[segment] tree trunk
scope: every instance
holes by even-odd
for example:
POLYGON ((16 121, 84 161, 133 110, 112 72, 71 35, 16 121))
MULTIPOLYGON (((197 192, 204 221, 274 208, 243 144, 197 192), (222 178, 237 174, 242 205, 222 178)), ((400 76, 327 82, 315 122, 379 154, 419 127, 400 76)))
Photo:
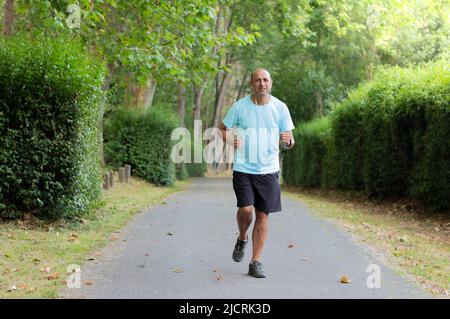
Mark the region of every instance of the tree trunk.
POLYGON ((6 0, 4 6, 3 25, 3 34, 6 35, 11 35, 12 33, 12 27, 14 12, 14 6, 15 0, 6 0))
POLYGON ((201 113, 202 99, 204 92, 204 88, 200 86, 201 87, 194 86, 194 97, 195 101, 194 110, 193 116, 194 120, 201 120, 201 113))
POLYGON ((319 116, 323 116, 324 115, 323 104, 323 100, 322 95, 320 91, 316 91, 314 94, 316 99, 316 111, 319 116))
POLYGON ((99 153, 101 165, 102 169, 104 169, 106 165, 105 163, 104 156, 103 129, 104 123, 104 115, 105 107, 107 100, 107 93, 110 88, 110 84, 112 80, 113 76, 114 68, 111 64, 108 69, 108 73, 107 77, 106 77, 101 89, 103 93, 103 97, 99 104, 99 117, 98 126, 99 149, 99 153))
POLYGON ((242 80, 238 93, 236 100, 236 101, 240 100, 244 92, 244 90, 248 75, 248 71, 246 68, 246 70, 242 79, 242 80))
POLYGON ((127 87, 125 93, 126 94, 125 99, 125 103, 127 107, 136 107, 147 108, 151 107, 152 103, 153 103, 153 99, 157 84, 155 80, 151 78, 143 85, 137 84, 135 83, 133 74, 129 73, 126 78, 127 87))
POLYGON ((218 127, 219 124, 221 120, 222 114, 223 105, 226 88, 229 79, 231 75, 230 73, 225 73, 222 79, 218 93, 216 99, 214 115, 213 120, 212 127, 218 127))
POLYGON ((179 83, 178 88, 178 110, 180 121, 180 125, 181 127, 185 127, 184 119, 185 117, 185 94, 186 90, 182 83, 179 83))

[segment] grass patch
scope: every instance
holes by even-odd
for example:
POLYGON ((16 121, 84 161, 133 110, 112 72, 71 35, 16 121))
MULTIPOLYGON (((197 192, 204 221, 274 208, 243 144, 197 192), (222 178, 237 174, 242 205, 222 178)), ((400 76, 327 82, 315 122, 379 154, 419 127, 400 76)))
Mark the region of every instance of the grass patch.
POLYGON ((349 231, 356 240, 369 246, 376 255, 384 262, 400 273, 418 281, 422 287, 437 297, 449 298, 450 286, 450 216, 446 215, 429 214, 410 209, 408 203, 392 202, 375 202, 353 194, 321 191, 315 191, 285 187, 284 192, 288 197, 299 200, 308 206, 313 214, 329 219, 337 225, 349 231))
POLYGON ((81 219, 61 220, 54 222, 47 222, 28 217, 22 220, 0 222, 0 298, 57 298, 60 290, 66 286, 67 267, 72 264, 83 265, 88 258, 95 258, 95 251, 118 238, 114 233, 120 231, 132 217, 143 209, 165 201, 166 197, 170 194, 184 189, 188 182, 178 182, 172 187, 157 187, 137 178, 132 178, 129 184, 116 183, 113 188, 103 192, 102 199, 96 208, 92 209, 89 215, 81 219))

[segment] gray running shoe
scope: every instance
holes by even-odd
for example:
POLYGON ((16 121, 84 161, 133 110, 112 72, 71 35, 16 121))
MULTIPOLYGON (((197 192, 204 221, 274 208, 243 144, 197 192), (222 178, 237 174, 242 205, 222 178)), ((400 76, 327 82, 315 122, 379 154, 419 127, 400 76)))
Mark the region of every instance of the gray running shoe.
POLYGON ((233 252, 232 257, 235 262, 239 262, 242 261, 243 257, 244 257, 245 247, 248 241, 243 241, 238 238, 235 245, 233 252))
POLYGON ((249 270, 248 274, 256 278, 266 278, 262 263, 258 261, 252 261, 249 265, 249 270))

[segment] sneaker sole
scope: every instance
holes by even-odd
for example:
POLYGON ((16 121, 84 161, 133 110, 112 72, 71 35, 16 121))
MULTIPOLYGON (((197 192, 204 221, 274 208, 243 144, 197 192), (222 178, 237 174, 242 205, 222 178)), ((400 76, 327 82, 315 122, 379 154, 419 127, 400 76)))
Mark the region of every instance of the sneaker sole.
POLYGON ((247 274, 255 278, 266 278, 266 276, 262 274, 258 274, 250 272, 247 274))

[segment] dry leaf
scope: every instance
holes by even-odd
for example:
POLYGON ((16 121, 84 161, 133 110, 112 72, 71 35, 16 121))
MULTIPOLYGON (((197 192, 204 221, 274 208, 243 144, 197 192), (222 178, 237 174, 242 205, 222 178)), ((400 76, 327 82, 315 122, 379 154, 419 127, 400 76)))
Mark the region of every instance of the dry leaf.
POLYGON ((93 285, 93 282, 91 281, 86 281, 85 280, 84 285, 89 286, 93 285))
POLYGON ((216 280, 220 281, 224 279, 223 275, 220 275, 216 277, 216 280))
POLYGON ((87 257, 86 260, 89 261, 94 261, 97 259, 93 257, 87 257))
POLYGON ((77 239, 78 235, 73 233, 68 237, 68 239, 66 240, 71 241, 75 241, 77 239))
POLYGON ((119 236, 115 235, 114 234, 111 238, 112 241, 118 240, 119 238, 119 236))
POLYGON ((340 282, 343 283, 350 283, 351 281, 351 279, 345 275, 343 275, 342 277, 341 275, 340 282))
POLYGON ((293 248, 295 246, 293 244, 289 244, 288 247, 289 248, 293 248))
POLYGON ((29 289, 28 285, 24 284, 20 284, 18 288, 21 290, 28 290, 29 289))
POLYGON ((183 273, 183 270, 179 268, 176 268, 172 270, 173 272, 178 273, 183 273))
POLYGON ((59 278, 59 273, 57 272, 55 272, 53 273, 48 276, 47 277, 48 280, 53 280, 59 278))

